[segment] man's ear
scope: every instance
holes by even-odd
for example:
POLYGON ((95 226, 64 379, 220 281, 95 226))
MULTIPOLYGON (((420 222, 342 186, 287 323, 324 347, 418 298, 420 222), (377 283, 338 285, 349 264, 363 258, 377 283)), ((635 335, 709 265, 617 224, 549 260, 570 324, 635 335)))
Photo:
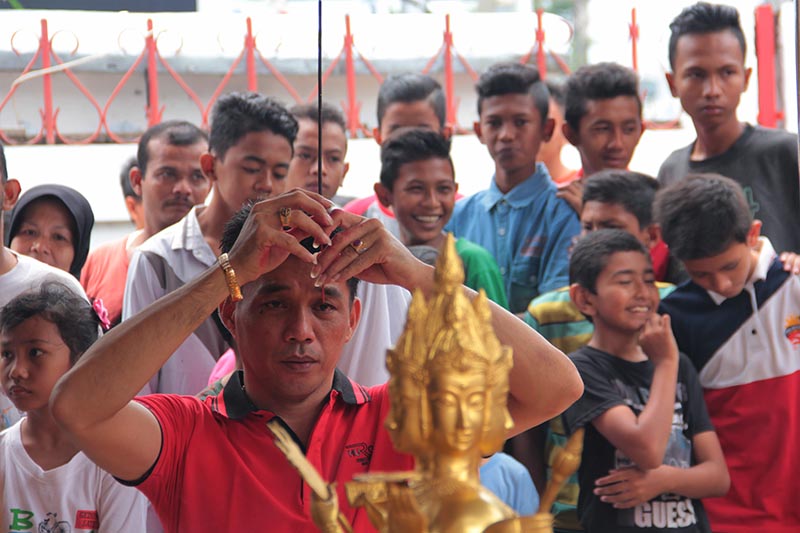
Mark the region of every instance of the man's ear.
POLYGON ((382 205, 387 208, 392 206, 393 200, 392 192, 381 183, 377 181, 374 185, 374 189, 376 196, 382 205))
POLYGON ((477 122, 473 122, 473 129, 476 135, 482 144, 486 144, 483 138, 482 133, 481 125, 479 121, 475 121, 477 122))
POLYGON ((223 324, 235 339, 236 335, 235 320, 236 304, 232 301, 230 297, 226 297, 224 301, 218 306, 218 313, 223 324))
POLYGON ((752 68, 746 68, 745 71, 745 81, 744 88, 746 91, 749 85, 749 80, 751 76, 752 72, 752 68))
POLYGON ((751 224, 751 226, 748 232, 746 240, 749 247, 754 248, 758 244, 758 240, 761 233, 762 221, 755 219, 751 224))
POLYGON ((652 223, 644 229, 648 239, 648 248, 650 249, 654 247, 661 239, 661 229, 659 224, 655 223, 652 223))
POLYGON ((216 156, 208 152, 206 152, 200 156, 200 163, 202 171, 206 176, 209 180, 213 182, 217 180, 215 169, 216 156))
POLYGON ((547 118, 543 124, 543 134, 542 138, 543 142, 547 142, 551 139, 554 132, 555 124, 555 120, 552 118, 547 118))
POLYGON ((342 175, 341 179, 338 185, 337 189, 343 185, 345 179, 350 167, 350 163, 349 162, 345 162, 343 168, 344 169, 342 175))
POLYGON ((595 313, 594 300, 595 295, 586 288, 576 283, 570 284, 569 292, 570 298, 578 310, 586 316, 594 316, 595 313))
POLYGON ((129 216, 135 225, 139 222, 136 219, 137 215, 136 214, 136 209, 139 204, 139 200, 134 197, 130 196, 125 196, 124 200, 127 212, 129 213, 129 216))
POLYGON ((670 72, 666 72, 665 75, 666 80, 670 89, 670 91, 673 97, 678 98, 679 96, 676 89, 674 81, 674 73, 670 72))
POLYGON ((580 141, 579 134, 573 130, 573 129, 566 121, 562 125, 562 132, 567 140, 570 144, 576 147, 578 146, 580 141))
POLYGON ((8 179, 3 186, 2 211, 10 211, 16 203, 19 197, 21 190, 20 183, 15 179, 8 179))
POLYGON ((141 182, 143 177, 140 168, 137 166, 135 166, 130 169, 129 174, 129 180, 132 188, 136 194, 140 197, 142 196, 141 182))
POLYGON ((361 301, 357 296, 350 307, 349 322, 349 329, 346 333, 345 337, 347 343, 352 337, 360 320, 361 312, 361 301))
POLYGON ((440 132, 442 136, 446 139, 450 139, 453 133, 453 128, 450 126, 444 126, 441 130, 440 132))
POLYGON ((382 144, 382 139, 379 128, 377 127, 372 130, 373 137, 377 144, 380 145, 382 144))

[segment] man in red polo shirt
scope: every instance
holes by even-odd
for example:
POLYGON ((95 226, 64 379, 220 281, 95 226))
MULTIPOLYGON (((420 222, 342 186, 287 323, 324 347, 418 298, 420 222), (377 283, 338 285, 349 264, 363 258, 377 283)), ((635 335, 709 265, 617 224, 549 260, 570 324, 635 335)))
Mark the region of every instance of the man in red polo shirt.
MULTIPOLYGON (((393 283, 431 295, 434 287, 433 269, 417 260, 375 220, 332 209, 333 203, 318 195, 297 190, 261 202, 235 216, 226 229, 220 262, 189 283, 162 298, 103 337, 56 386, 51 401, 54 416, 91 460, 127 484, 135 485, 148 496, 167 531, 306 531, 312 528, 309 489, 277 449, 265 422, 278 417, 326 480, 337 483, 342 511, 356 531, 371 530, 365 511, 347 506, 343 484, 360 472, 410 469, 411 458, 394 451, 383 423, 389 405, 386 385, 361 388, 335 369, 340 353, 358 323, 361 307, 353 292, 357 278, 375 283, 393 283), (178 395, 156 395, 134 399, 134 395, 186 337, 219 305, 221 318, 236 340, 243 366, 219 395, 202 401, 178 395), (307 247, 312 240, 328 246, 315 255, 307 247), (343 228, 330 239, 334 228, 343 228)), ((582 384, 572 363, 517 318, 491 303, 493 324, 500 340, 515 350, 508 402, 517 433, 561 412, 582 394, 582 384)))

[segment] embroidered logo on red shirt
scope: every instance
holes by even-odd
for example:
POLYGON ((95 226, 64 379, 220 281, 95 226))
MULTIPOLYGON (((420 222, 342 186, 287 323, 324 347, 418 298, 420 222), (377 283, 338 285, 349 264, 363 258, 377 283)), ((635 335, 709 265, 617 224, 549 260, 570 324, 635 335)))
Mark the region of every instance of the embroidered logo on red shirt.
POLYGON ((82 510, 78 510, 76 514, 75 523, 75 529, 84 529, 91 530, 99 528, 99 519, 97 511, 82 510))
POLYGON ((345 445, 345 451, 348 457, 354 458, 360 464, 365 467, 369 466, 373 452, 373 445, 369 445, 363 441, 359 443, 345 445))
POLYGON ((790 315, 788 319, 786 319, 785 324, 785 335, 787 339, 791 342, 793 346, 800 346, 800 316, 796 315, 790 315))

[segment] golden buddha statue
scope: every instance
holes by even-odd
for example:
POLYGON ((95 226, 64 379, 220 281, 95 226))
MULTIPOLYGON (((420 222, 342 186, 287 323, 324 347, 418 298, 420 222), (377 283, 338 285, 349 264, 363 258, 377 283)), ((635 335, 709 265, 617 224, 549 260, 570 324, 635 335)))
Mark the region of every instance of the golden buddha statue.
MULTIPOLYGON (((501 345, 492 328, 489 304, 482 290, 472 301, 463 291, 464 272, 452 235, 448 235, 436 265, 436 290, 429 300, 418 290, 413 296, 405 329, 396 346, 387 353, 391 406, 385 425, 397 450, 415 456, 415 471, 363 474, 345 485, 350 505, 364 507, 373 525, 381 532, 424 533, 455 533, 552 532, 552 517, 546 510, 530 517, 519 517, 493 493, 481 485, 479 475, 481 459, 500 450, 513 424, 507 406, 512 355, 510 348, 501 345)), ((349 529, 338 512, 335 493, 326 489, 316 473, 306 475, 298 464, 303 459, 286 454, 311 485, 321 487, 312 506, 312 517, 323 532, 336 533, 349 529)), ((563 464, 574 471, 573 462, 567 461, 563 464)), ((574 444, 569 452, 574 456, 574 444)))

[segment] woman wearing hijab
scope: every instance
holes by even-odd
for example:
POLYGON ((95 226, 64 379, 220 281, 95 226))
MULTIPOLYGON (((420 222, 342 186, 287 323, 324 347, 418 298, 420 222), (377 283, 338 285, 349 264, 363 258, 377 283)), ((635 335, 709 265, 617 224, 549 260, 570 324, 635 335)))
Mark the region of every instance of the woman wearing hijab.
POLYGON ((72 188, 60 185, 40 185, 32 188, 23 194, 12 211, 8 241, 11 249, 68 272, 78 279, 89 252, 91 231, 94 223, 94 216, 90 205, 84 196, 72 188))

